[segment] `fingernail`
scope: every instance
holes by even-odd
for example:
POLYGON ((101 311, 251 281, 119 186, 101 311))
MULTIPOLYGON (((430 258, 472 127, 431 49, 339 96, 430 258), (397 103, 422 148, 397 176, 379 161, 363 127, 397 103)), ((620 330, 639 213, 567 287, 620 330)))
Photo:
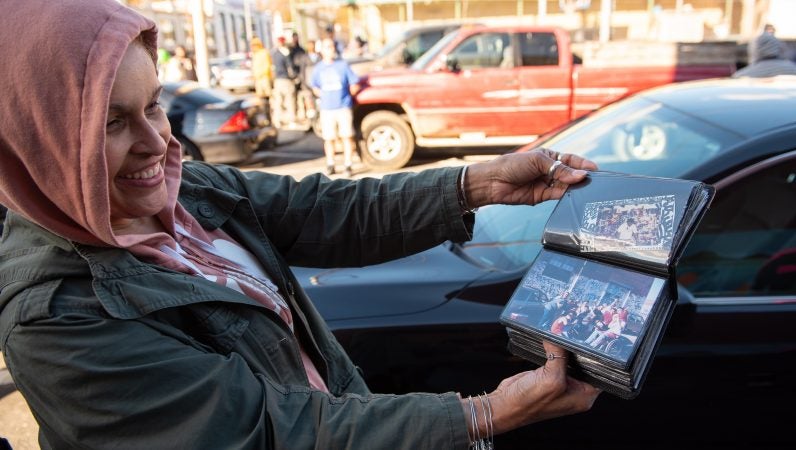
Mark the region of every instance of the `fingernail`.
POLYGON ((587 173, 587 171, 578 169, 573 171, 573 175, 578 176, 585 176, 587 173))

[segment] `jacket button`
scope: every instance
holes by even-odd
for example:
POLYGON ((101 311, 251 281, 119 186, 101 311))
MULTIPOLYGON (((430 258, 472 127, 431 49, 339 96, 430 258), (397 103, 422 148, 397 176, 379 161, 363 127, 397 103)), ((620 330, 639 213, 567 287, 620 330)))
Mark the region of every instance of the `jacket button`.
POLYGON ((198 211, 203 217, 207 218, 211 218, 214 214, 213 210, 210 205, 203 203, 198 206, 198 211))

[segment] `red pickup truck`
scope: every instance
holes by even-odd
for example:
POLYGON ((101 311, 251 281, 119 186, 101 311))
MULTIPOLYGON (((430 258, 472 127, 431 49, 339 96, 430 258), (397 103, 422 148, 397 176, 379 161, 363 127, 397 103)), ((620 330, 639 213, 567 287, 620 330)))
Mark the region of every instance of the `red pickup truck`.
POLYGON ((405 166, 416 149, 427 151, 443 147, 504 147, 528 143, 541 134, 610 102, 649 87, 693 79, 728 76, 735 70, 734 61, 682 64, 676 56, 669 62, 646 58, 648 63, 620 55, 619 62, 604 64, 599 61, 584 62, 572 53, 567 32, 555 27, 521 26, 496 27, 479 25, 463 27, 445 36, 410 67, 373 73, 362 78, 362 90, 357 94, 354 115, 355 126, 359 134, 362 159, 370 166, 382 169, 395 169, 405 166))

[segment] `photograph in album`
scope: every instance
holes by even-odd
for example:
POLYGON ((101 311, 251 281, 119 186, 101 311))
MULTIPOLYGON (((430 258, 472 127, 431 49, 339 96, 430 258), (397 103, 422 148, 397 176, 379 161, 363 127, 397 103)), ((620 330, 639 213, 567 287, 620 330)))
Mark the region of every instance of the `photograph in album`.
POLYGON ((499 317, 509 336, 509 351, 536 364, 544 364, 548 356, 544 351, 543 340, 554 342, 573 354, 568 362, 570 376, 583 380, 622 398, 633 398, 639 394, 678 299, 676 272, 680 255, 708 208, 715 194, 713 186, 695 181, 596 171, 589 173, 585 180, 568 188, 545 223, 541 241, 543 248, 530 265, 499 317))
POLYGON ((631 270, 619 270, 614 266, 550 251, 543 250, 527 273, 504 310, 503 320, 518 328, 536 331, 551 340, 579 347, 584 351, 614 361, 623 367, 627 366, 638 346, 640 337, 646 328, 666 280, 631 270))

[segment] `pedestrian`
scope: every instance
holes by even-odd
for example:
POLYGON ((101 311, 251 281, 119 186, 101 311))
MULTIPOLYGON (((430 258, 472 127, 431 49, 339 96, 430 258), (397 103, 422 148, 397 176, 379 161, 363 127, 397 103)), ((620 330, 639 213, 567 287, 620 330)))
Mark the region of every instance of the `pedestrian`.
POLYGON ((183 80, 193 81, 197 80, 193 62, 188 56, 185 48, 181 46, 177 46, 174 51, 174 53, 165 63, 165 72, 163 78, 164 81, 168 82, 185 81, 183 80))
POLYGON ((561 197, 569 184, 581 181, 596 165, 575 155, 543 150, 506 155, 463 168, 446 168, 357 180, 330 179, 319 173, 303 180, 194 161, 182 163, 180 146, 159 103, 160 85, 155 71, 156 23, 114 0, 29 0, 9 3, 0 17, 0 39, 17 45, 0 47, 0 88, 6 99, 0 105, 0 203, 9 208, 0 249, 0 343, 7 367, 39 425, 41 448, 288 448, 369 449, 394 448, 459 449, 486 445, 490 437, 531 423, 589 409, 599 391, 565 375, 569 356, 561 347, 545 343, 548 359, 543 367, 507 378, 493 391, 473 398, 454 393, 373 394, 292 274, 288 264, 334 266, 372 264, 418 252, 448 240, 462 241, 471 237, 475 207, 492 203, 533 204, 561 197))
POLYGON ((343 53, 345 52, 346 46, 345 42, 341 39, 337 38, 336 31, 334 24, 328 24, 324 31, 325 35, 322 37, 328 38, 333 40, 335 44, 335 48, 338 56, 342 57, 343 53))
POLYGON ((784 44, 774 36, 773 29, 762 33, 755 39, 753 55, 755 59, 751 61, 749 65, 735 72, 732 76, 733 78, 748 77, 770 77, 780 75, 796 75, 796 63, 787 59, 784 44))
POLYGON ((359 89, 359 78, 352 70, 347 62, 337 57, 335 42, 330 38, 324 38, 321 43, 321 60, 313 67, 311 85, 320 100, 320 119, 327 169, 329 175, 335 174, 335 154, 338 146, 342 146, 344 154, 344 168, 346 176, 352 177, 352 160, 354 145, 353 114, 352 115, 353 97, 359 89))
POLYGON ((250 46, 252 55, 252 74, 254 78, 256 95, 266 104, 266 111, 270 111, 270 100, 272 89, 272 66, 270 54, 259 38, 256 37, 251 40, 250 46))
POLYGON ((315 105, 314 96, 309 83, 309 77, 313 63, 314 64, 308 51, 301 46, 298 33, 293 32, 290 50, 290 59, 297 73, 296 86, 297 121, 306 122, 312 119, 315 114, 315 105))
POLYGON ((296 86, 295 81, 298 76, 290 58, 290 51, 283 36, 278 36, 276 46, 271 53, 274 81, 272 113, 273 120, 277 127, 296 128, 296 86))

